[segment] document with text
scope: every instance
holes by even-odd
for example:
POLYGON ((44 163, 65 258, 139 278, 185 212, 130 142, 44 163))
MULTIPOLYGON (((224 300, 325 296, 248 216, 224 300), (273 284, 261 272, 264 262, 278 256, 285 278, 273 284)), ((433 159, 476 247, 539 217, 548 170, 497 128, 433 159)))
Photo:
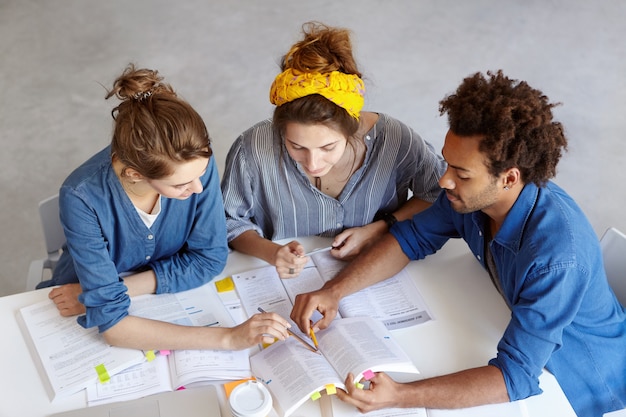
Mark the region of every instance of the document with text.
MULTIPOLYGON (((280 314, 285 318, 289 317, 296 295, 317 290, 327 281, 332 279, 347 263, 334 258, 327 252, 321 252, 311 256, 310 260, 297 278, 280 279, 274 266, 267 266, 237 274, 232 277, 243 306, 248 316, 254 314, 258 307, 280 314)), ((407 327, 430 321, 433 317, 413 280, 405 268, 394 276, 342 299, 339 305, 339 317, 348 317, 369 316, 382 321, 389 330, 407 327)))
POLYGON ((408 381, 417 379, 419 372, 408 357, 381 322, 369 317, 354 317, 334 320, 328 328, 318 332, 319 352, 313 352, 291 337, 284 341, 278 341, 250 358, 253 375, 264 381, 273 396, 275 409, 281 416, 286 417, 290 415, 308 399, 316 400, 323 394, 332 394, 338 389, 345 389, 344 381, 348 373, 352 373, 357 381, 370 379, 377 372, 385 371, 398 381, 408 381))
MULTIPOLYGON (((89 404, 93 405, 115 401, 134 399, 159 392, 170 391, 218 380, 235 380, 250 377, 249 350, 232 351, 214 350, 174 350, 170 351, 157 351, 148 356, 148 360, 113 376, 108 384, 92 384, 87 391, 89 404)), ((201 287, 175 294, 144 295, 132 298, 129 314, 136 316, 188 326, 232 327, 235 323, 217 294, 213 283, 209 283, 201 287)))

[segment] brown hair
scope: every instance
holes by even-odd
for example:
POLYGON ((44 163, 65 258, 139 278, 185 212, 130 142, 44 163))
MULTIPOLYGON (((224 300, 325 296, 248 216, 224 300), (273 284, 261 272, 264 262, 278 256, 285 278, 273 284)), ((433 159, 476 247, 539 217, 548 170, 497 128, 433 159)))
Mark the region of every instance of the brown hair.
MULTIPOLYGON (((335 71, 361 76, 352 53, 352 48, 349 30, 341 28, 332 28, 318 22, 308 22, 302 25, 303 39, 293 45, 281 61, 281 71, 291 68, 303 72, 318 72, 323 74, 335 71)), ((322 124, 345 135, 350 140, 358 130, 359 122, 344 109, 319 94, 313 94, 289 102, 275 108, 273 118, 274 127, 283 135, 288 122, 293 122, 303 124, 322 124)))
POLYGON ((112 144, 112 153, 128 168, 132 168, 148 179, 159 179, 172 174, 174 169, 173 164, 192 160, 198 158, 209 158, 212 154, 209 135, 202 118, 188 103, 178 97, 170 85, 162 82, 163 78, 156 71, 148 69, 136 69, 131 63, 115 81, 112 88, 106 95, 106 99, 115 96, 123 101, 111 111, 115 123, 112 144))
POLYGON ((526 82, 509 79, 500 70, 495 73, 487 71, 487 77, 477 73, 464 79, 454 94, 449 95, 439 103, 440 115, 447 113, 450 129, 456 134, 462 136, 483 136, 479 149, 488 159, 490 173, 495 176, 512 167, 519 168, 522 180, 526 183, 532 182, 540 186, 556 175, 556 167, 562 155, 567 148, 567 141, 561 123, 553 121, 552 108, 559 104, 548 103, 548 98, 539 90, 531 88, 526 82))

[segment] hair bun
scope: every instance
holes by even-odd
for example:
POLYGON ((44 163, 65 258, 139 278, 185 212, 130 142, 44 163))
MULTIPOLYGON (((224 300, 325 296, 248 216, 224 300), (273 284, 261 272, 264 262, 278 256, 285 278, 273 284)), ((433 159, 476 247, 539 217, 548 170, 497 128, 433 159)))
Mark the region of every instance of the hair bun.
POLYGON ((121 100, 130 100, 143 101, 157 93, 166 92, 175 95, 175 93, 169 84, 163 83, 163 79, 156 70, 144 69, 138 69, 131 63, 115 81, 112 89, 105 98, 108 98, 114 95, 121 100))

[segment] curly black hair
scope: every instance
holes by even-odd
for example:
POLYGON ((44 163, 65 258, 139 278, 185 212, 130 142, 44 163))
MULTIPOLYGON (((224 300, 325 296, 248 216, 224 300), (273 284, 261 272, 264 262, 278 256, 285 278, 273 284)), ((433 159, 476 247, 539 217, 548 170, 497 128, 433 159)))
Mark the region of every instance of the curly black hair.
POLYGON ((548 103, 548 98, 539 90, 531 88, 526 82, 509 79, 499 70, 495 73, 488 71, 485 77, 481 72, 465 78, 454 94, 449 95, 439 102, 440 115, 447 113, 450 130, 460 136, 485 136, 480 145, 479 150, 486 155, 490 162, 489 171, 495 177, 509 168, 516 167, 520 170, 522 181, 540 186, 556 175, 556 167, 562 155, 567 148, 567 142, 562 124, 553 120, 552 108, 559 104, 548 103))

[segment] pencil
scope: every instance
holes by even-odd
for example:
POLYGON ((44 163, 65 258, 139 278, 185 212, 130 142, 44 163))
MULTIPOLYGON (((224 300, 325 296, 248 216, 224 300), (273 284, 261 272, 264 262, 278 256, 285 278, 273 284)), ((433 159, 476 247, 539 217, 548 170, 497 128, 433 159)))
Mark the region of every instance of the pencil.
MULTIPOLYGON (((288 328, 286 329, 288 333, 288 334, 292 336, 307 347, 310 350, 316 353, 319 353, 317 347, 318 346, 314 347, 312 346, 298 335, 296 334, 288 328)), ((260 307, 258 307, 258 311, 262 313, 266 313, 266 311, 260 307)), ((314 343, 316 343, 315 340, 314 343)))
POLYGON ((309 333, 312 340, 316 349, 318 350, 319 348, 317 339, 312 327, 309 329, 309 333))

